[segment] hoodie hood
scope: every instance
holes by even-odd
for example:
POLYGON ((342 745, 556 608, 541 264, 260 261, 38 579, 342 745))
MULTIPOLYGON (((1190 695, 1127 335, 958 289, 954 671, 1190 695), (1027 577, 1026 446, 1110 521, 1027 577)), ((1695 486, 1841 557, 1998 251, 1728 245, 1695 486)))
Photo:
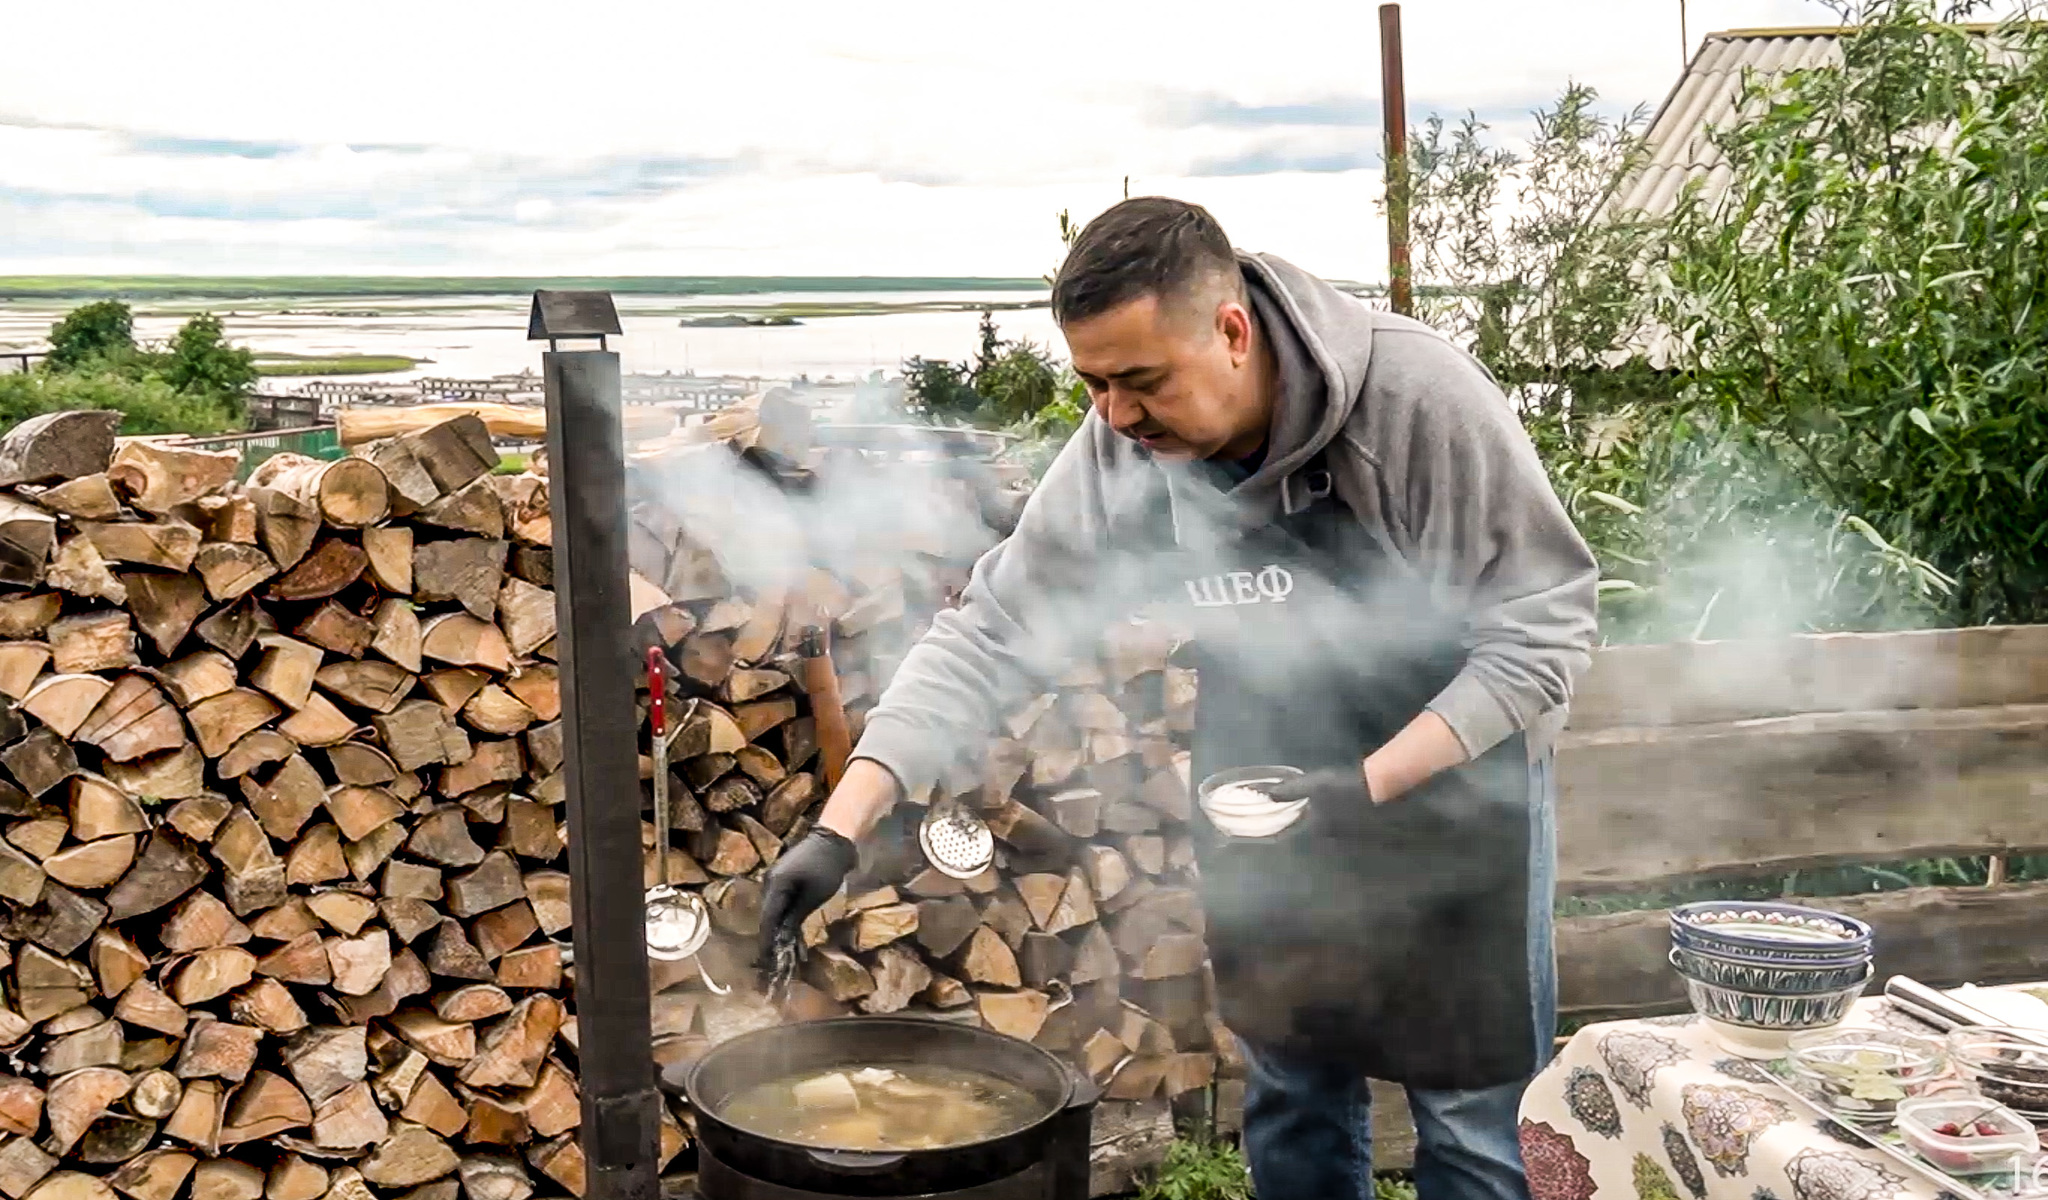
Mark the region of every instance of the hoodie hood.
POLYGON ((1175 464, 1165 469, 1177 535, 1185 543, 1193 528, 1251 527, 1268 523, 1276 514, 1298 512, 1315 498, 1300 471, 1337 438, 1348 421, 1361 393, 1372 353, 1375 317, 1365 304, 1274 255, 1238 253, 1246 282, 1249 304, 1272 351, 1279 374, 1279 389, 1263 460, 1256 471, 1220 496, 1204 464, 1175 464))
MULTIPOLYGON (((1364 303, 1274 255, 1239 253, 1254 309, 1281 365, 1282 387, 1264 463, 1241 487, 1254 490, 1264 487, 1293 491, 1286 483, 1340 434, 1360 397, 1373 351, 1374 314, 1364 303)), ((1295 511, 1304 505, 1300 497, 1285 496, 1286 511, 1295 511)))

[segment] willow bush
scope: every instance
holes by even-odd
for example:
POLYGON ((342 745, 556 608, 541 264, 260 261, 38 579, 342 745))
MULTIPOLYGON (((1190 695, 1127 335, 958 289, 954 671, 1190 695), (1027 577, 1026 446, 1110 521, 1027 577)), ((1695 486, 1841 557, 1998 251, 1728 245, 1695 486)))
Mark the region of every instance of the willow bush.
POLYGON ((1745 118, 1713 134, 1729 166, 1724 190, 1687 189, 1669 215, 1616 212, 1615 188, 1644 162, 1643 113, 1605 117, 1592 90, 1574 86, 1538 118, 1525 154, 1508 153, 1478 121, 1425 123, 1412 149, 1413 225, 1422 316, 1467 344, 1516 396, 1540 452, 1603 563, 1603 626, 1610 640, 1636 640, 2047 619, 2048 415, 2042 391, 2048 312, 2039 230, 2048 205, 2048 37, 2032 26, 2009 25, 1988 36, 1944 22, 1926 0, 1883 0, 1849 12, 1841 63, 1747 83, 1745 118))

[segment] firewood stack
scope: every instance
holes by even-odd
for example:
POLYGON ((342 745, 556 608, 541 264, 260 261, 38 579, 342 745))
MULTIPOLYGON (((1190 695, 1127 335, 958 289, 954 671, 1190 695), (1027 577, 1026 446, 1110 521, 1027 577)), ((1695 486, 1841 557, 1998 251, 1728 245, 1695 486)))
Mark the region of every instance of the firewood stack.
MULTIPOLYGON (((114 438, 114 414, 69 412, 24 423, 0 438, 0 776, 0 1049, 0 1197, 15 1200, 332 1200, 515 1200, 582 1191, 574 1019, 562 949, 569 927, 550 521, 545 474, 500 475, 486 426, 471 415, 367 445, 333 464, 282 454, 237 484, 238 456, 114 438)), ((674 1067, 728 1033, 765 1021, 750 963, 765 869, 811 825, 827 791, 819 728, 796 656, 807 628, 825 628, 853 736, 923 624, 960 589, 979 544, 958 531, 993 506, 938 465, 819 458, 788 410, 759 402, 707 429, 637 453, 630 466, 633 640, 670 653, 673 827, 661 837, 644 807, 647 881, 665 843, 673 878, 703 890, 720 934, 700 958, 732 996, 706 991, 693 964, 655 964, 657 1060, 674 1067), (807 525, 833 526, 826 471, 866 488, 925 470, 918 505, 847 546, 808 539, 807 525), (674 494, 677 468, 696 478, 746 472, 745 506, 674 494), (773 583, 739 551, 781 538, 809 542, 773 583)), ((996 867, 964 885, 925 868, 915 845, 916 804, 899 813, 849 890, 813 919, 795 1002, 803 1015, 912 1011, 991 1026, 1070 1056, 1125 1102, 1173 1097, 1208 1084, 1228 1043, 1209 1014, 1200 911, 1192 890, 1184 735, 1194 688, 1160 629, 1135 623, 1113 631, 1099 655, 1011 714, 988 756, 947 783, 999 836, 996 867)), ((678 1101, 664 1116, 664 1162, 687 1147, 690 1118, 678 1101)), ((652 800, 642 695, 642 802, 652 800)))
MULTIPOLYGON (((238 455, 114 439, 118 414, 78 411, 23 422, 0 442, 0 851, 5 990, 0 1029, 9 1073, 0 1080, 0 1194, 12 1200, 174 1200, 368 1200, 380 1196, 508 1200, 582 1190, 573 1024, 558 937, 569 928, 547 500, 541 479, 492 475, 498 459, 481 422, 461 418, 328 463, 281 454, 237 485, 238 455)), ((670 1114, 663 1149, 681 1151, 686 1135, 670 1114)))

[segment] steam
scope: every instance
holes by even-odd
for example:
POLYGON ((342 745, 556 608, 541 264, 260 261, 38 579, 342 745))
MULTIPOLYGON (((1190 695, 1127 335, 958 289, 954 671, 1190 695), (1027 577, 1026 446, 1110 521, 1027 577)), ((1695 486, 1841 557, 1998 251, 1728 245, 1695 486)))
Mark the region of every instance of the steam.
MULTIPOLYGON (((795 586, 815 567, 849 579, 893 567, 913 580, 937 566, 958 569, 979 559, 967 609, 940 613, 923 644, 913 649, 884 701, 908 715, 957 761, 975 761, 998 719, 1039 694, 1076 661, 1089 658, 1112 627, 1137 619, 1162 620, 1271 701, 1298 740, 1329 744, 1363 736, 1344 715, 1319 703, 1318 677, 1337 667, 1361 679, 1397 674, 1423 643, 1458 636, 1456 598, 1431 590, 1393 561, 1359 580, 1320 579, 1300 556, 1245 554, 1235 547, 1248 518, 1276 498, 1246 507, 1182 464, 1084 462, 1088 444, 1069 446, 1040 492, 1065 507, 1085 491, 1099 491, 1099 502, 1079 505, 1055 521, 1027 512, 1035 529, 1028 559, 1007 547, 983 558, 1002 538, 985 516, 977 490, 936 447, 927 459, 878 463, 847 452, 823 455, 807 488, 786 489, 721 443, 706 443, 635 464, 636 488, 676 516, 688 538, 711 552, 736 588, 756 594, 795 586), (1353 604, 1315 603, 1316 596, 1342 584, 1351 590, 1353 604), (994 671, 964 671, 952 649, 967 650, 966 662, 994 661, 994 671), (1163 488, 1175 480, 1171 519, 1163 488)), ((1406 717, 1430 698, 1420 694, 1406 717)))

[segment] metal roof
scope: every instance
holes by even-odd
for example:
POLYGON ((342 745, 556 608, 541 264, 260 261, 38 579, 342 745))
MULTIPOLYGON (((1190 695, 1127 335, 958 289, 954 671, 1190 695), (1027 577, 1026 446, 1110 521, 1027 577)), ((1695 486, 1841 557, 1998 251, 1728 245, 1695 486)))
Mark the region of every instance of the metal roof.
MULTIPOLYGON (((1708 35, 1655 116, 1646 137, 1647 163, 1625 183, 1612 202, 1613 210, 1656 216, 1668 215, 1687 180, 1704 177, 1704 198, 1711 201, 1727 186, 1729 174, 1724 157, 1710 136, 1742 115, 1738 112, 1750 72, 1764 78, 1810 68, 1841 64, 1841 35, 1856 31, 1853 26, 1729 30, 1708 35)), ((1956 27, 1981 36, 1992 34, 2002 27, 1990 24, 1969 24, 1956 27)))
POLYGON ((1616 209, 1660 216, 1670 212, 1680 191, 1689 179, 1704 177, 1709 200, 1726 187, 1729 175, 1723 156, 1710 135, 1736 117, 1750 71, 1766 76, 1841 62, 1840 29, 1727 31, 1709 35, 1655 116, 1646 139, 1647 162, 1624 186, 1613 202, 1616 209))

